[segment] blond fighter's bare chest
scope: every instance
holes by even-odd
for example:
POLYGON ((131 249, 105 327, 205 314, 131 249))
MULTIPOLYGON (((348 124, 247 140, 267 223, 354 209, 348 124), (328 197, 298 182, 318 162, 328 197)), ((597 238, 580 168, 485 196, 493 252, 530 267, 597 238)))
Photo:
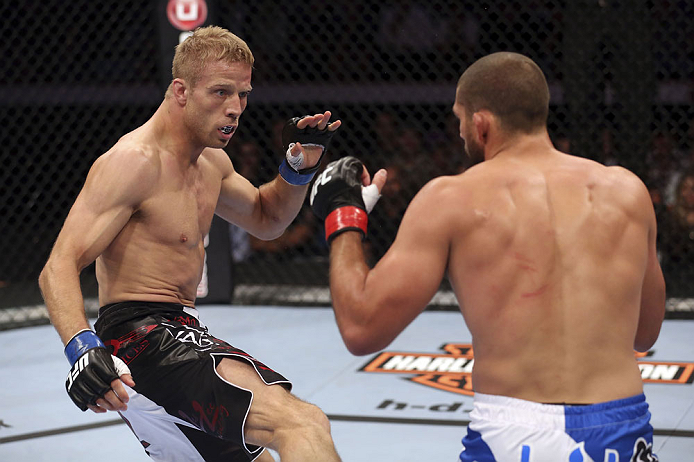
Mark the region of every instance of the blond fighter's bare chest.
POLYGON ((176 246, 191 247, 199 247, 209 230, 216 206, 221 185, 221 178, 209 169, 201 168, 183 177, 164 173, 154 194, 147 200, 143 202, 140 208, 133 218, 154 238, 160 243, 165 243, 176 246))

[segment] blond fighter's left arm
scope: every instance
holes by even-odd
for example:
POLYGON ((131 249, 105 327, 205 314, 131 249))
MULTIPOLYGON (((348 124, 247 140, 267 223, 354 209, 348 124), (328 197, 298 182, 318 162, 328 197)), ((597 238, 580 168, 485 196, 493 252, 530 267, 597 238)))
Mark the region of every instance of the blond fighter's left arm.
MULTIPOLYGON (((317 167, 324 152, 323 147, 316 145, 302 146, 299 141, 290 148, 287 158, 292 160, 293 166, 289 167, 286 160, 280 168, 281 174, 271 181, 257 188, 235 171, 228 160, 224 168, 224 176, 215 213, 228 221, 239 226, 260 239, 267 240, 278 238, 294 219, 302 206, 312 174, 301 174, 303 170, 317 167)), ((302 132, 308 130, 333 132, 340 127, 341 121, 329 122, 331 115, 330 110, 325 113, 304 117, 296 122, 298 140, 302 139, 302 132)))

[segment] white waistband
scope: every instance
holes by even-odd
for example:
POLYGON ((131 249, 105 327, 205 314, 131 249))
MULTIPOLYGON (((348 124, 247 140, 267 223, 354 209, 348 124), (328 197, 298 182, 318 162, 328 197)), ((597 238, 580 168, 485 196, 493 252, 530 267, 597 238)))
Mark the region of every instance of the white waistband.
POLYGON ((486 420, 520 424, 536 427, 563 429, 565 424, 563 405, 544 404, 520 399, 497 395, 491 395, 480 393, 474 393, 474 408, 470 415, 472 420, 486 420))
POLYGON ((199 320, 199 313, 197 309, 193 307, 185 306, 184 305, 183 310, 184 312, 194 317, 199 320))

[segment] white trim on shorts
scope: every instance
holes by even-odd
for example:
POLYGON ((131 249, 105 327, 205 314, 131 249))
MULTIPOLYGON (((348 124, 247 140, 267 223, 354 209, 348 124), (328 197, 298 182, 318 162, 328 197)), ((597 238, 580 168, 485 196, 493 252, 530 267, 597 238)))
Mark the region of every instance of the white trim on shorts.
POLYGON ((150 444, 144 448, 152 459, 157 462, 168 462, 176 460, 183 460, 191 462, 206 462, 194 446, 176 425, 183 425, 198 430, 195 426, 177 417, 168 414, 164 408, 158 405, 145 396, 138 393, 128 386, 124 384, 130 399, 127 410, 119 412, 126 421, 140 443, 144 446, 144 442, 150 444))

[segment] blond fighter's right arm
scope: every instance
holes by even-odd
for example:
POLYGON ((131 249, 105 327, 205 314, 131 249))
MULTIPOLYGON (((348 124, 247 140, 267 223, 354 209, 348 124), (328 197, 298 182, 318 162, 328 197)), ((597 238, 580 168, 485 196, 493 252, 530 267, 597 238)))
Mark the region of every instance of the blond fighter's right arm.
POLYGON ((97 159, 91 168, 83 188, 74 203, 57 238, 49 258, 39 277, 39 283, 52 323, 65 345, 78 331, 89 328, 85 313, 79 278, 80 272, 103 252, 123 228, 148 192, 158 175, 158 164, 140 152, 120 150, 115 148, 97 159))
POLYGON ((39 284, 52 322, 66 347, 65 353, 71 366, 65 385, 67 393, 75 404, 83 411, 89 409, 97 413, 126 410, 129 397, 123 384, 133 387, 135 383, 128 368, 120 359, 110 355, 99 338, 90 329, 85 313, 79 278, 81 270, 92 262, 104 251, 123 228, 155 183, 159 170, 158 163, 137 151, 128 151, 115 148, 99 158, 91 168, 84 186, 71 209, 39 279, 39 284))

